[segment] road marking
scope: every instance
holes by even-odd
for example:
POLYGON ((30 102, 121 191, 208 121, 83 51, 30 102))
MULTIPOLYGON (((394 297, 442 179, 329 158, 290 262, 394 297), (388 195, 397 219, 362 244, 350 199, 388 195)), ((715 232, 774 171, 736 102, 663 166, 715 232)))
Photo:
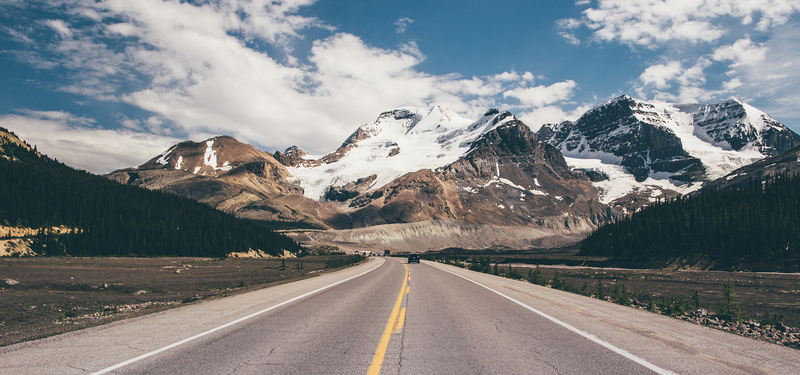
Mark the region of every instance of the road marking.
POLYGON ((466 277, 445 269, 438 267, 434 267, 440 270, 461 278, 486 289, 504 298, 561 326, 594 342, 657 373, 664 375, 675 375, 675 373, 657 366, 624 350, 604 341, 589 333, 576 328, 541 311, 525 304, 511 297, 466 277))
POLYGON ((400 311, 397 321, 394 328, 393 333, 400 333, 402 330, 404 323, 406 311, 406 308, 402 308, 400 311))
POLYGON ((399 313, 401 304, 404 296, 409 278, 409 270, 407 266, 403 264, 406 273, 403 279, 403 284, 401 288, 395 304, 384 331, 377 349, 375 353, 371 364, 367 373, 369 375, 378 375, 382 366, 383 359, 385 355, 391 335, 395 326, 398 324, 399 313))
POLYGON ((213 333, 220 330, 234 325, 277 308, 291 303, 343 283, 364 275, 375 270, 385 263, 385 260, 381 259, 383 261, 375 267, 359 274, 331 284, 280 303, 238 319, 201 333, 161 348, 139 356, 107 368, 92 373, 92 375, 104 374, 110 372, 152 356, 176 347, 213 333))

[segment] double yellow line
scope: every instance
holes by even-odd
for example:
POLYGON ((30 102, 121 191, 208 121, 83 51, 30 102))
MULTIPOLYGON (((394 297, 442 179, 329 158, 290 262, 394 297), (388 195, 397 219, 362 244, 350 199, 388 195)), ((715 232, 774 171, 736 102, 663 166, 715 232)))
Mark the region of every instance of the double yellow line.
POLYGON ((390 338, 392 333, 400 333, 404 324, 406 308, 400 309, 405 294, 409 293, 410 288, 408 286, 409 276, 410 272, 406 264, 403 264, 405 271, 405 275, 401 289, 378 346, 367 374, 370 375, 379 375, 390 338))

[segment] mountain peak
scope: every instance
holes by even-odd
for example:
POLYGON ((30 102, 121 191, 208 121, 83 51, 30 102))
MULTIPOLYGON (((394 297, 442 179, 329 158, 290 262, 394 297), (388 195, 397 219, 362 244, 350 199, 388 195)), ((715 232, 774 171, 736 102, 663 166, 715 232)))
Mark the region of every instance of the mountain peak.
POLYGON ((376 176, 370 180, 369 189, 378 188, 405 174, 423 169, 435 170, 457 160, 470 150, 472 143, 485 133, 505 122, 516 118, 508 112, 502 113, 498 110, 490 110, 477 121, 470 120, 440 105, 436 105, 428 109, 408 107, 402 107, 381 113, 375 122, 362 125, 335 151, 327 155, 316 163, 295 164, 290 172, 300 180, 305 190, 306 197, 318 200, 323 198, 327 189, 342 186, 369 176, 376 176))
POLYGON ((217 176, 232 170, 236 166, 255 161, 267 161, 277 163, 271 155, 256 149, 252 146, 241 142, 230 136, 223 135, 210 138, 200 142, 188 141, 182 142, 173 146, 162 154, 135 168, 143 170, 152 169, 170 169, 181 170, 198 175, 208 175, 217 176))
POLYGON ((799 136, 761 111, 736 99, 713 104, 653 104, 623 95, 593 108, 574 123, 568 122, 557 125, 547 124, 537 132, 541 139, 561 149, 573 167, 602 172, 612 180, 596 183, 605 191, 603 200, 607 203, 632 192, 652 190, 654 186, 665 189, 687 193, 697 189, 706 181, 721 177, 733 169, 767 156, 774 155, 800 144, 799 136))

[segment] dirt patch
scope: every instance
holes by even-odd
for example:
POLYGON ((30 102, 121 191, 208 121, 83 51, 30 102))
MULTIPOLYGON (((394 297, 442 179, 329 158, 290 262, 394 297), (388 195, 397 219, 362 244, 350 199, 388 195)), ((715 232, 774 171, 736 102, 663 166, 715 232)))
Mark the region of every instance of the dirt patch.
POLYGON ((146 258, 59 258, 37 257, 0 259, 0 346, 75 330, 158 311, 205 299, 216 298, 315 275, 326 270, 326 262, 330 263, 344 256, 315 256, 311 257, 284 259, 270 259, 146 258))

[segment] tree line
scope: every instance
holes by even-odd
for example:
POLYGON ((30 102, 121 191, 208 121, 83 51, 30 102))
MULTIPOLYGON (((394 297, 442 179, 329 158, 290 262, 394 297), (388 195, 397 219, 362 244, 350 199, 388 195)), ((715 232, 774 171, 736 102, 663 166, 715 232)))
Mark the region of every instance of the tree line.
POLYGON ((286 236, 271 231, 258 224, 239 219, 194 201, 160 192, 120 184, 105 178, 71 168, 59 162, 12 143, 0 144, 0 224, 38 228, 62 225, 76 229, 67 234, 57 235, 41 229, 34 242, 34 250, 45 255, 104 256, 189 256, 222 257, 228 253, 260 249, 275 256, 283 250, 298 252, 299 245, 286 236))
POLYGON ((584 240, 579 255, 610 257, 617 260, 655 265, 678 261, 703 264, 715 269, 764 270, 797 271, 800 266, 800 175, 780 174, 763 181, 757 179, 731 188, 705 191, 694 197, 683 196, 657 203, 614 223, 599 228, 584 240))

